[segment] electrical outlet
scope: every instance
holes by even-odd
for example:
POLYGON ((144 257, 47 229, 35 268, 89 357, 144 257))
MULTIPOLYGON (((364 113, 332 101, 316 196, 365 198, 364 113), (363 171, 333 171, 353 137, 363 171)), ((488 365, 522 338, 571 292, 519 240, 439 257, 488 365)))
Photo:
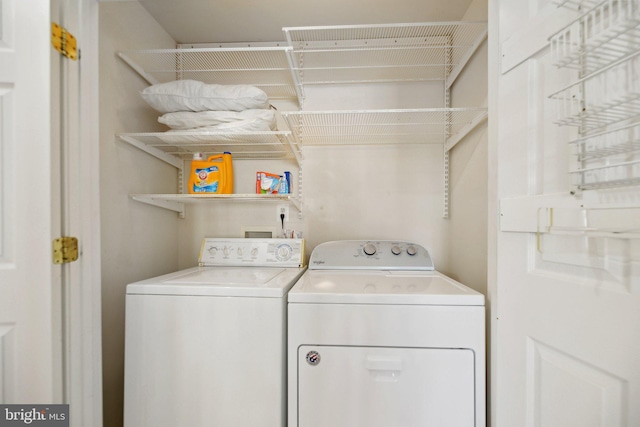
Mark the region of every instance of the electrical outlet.
POLYGON ((283 214, 284 214, 284 219, 285 221, 289 221, 289 206, 285 204, 279 204, 277 207, 277 218, 280 219, 280 215, 283 214))

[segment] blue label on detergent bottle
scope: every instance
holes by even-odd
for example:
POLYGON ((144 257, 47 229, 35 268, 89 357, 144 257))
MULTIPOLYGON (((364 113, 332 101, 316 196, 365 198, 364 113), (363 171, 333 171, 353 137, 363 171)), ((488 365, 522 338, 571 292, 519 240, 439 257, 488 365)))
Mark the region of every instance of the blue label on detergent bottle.
POLYGON ((216 166, 209 166, 211 167, 197 169, 193 172, 197 175, 197 179, 194 184, 193 191, 195 193, 215 193, 218 191, 219 181, 217 178, 217 174, 211 174, 214 172, 218 172, 219 168, 216 166))

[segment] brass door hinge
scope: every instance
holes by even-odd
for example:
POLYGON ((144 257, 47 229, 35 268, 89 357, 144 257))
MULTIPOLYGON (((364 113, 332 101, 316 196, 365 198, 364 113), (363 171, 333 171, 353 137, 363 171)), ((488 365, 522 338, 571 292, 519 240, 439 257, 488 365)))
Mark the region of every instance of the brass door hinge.
POLYGON ((74 237, 62 237, 54 240, 53 243, 53 260, 54 264, 60 264, 72 262, 78 260, 78 239, 74 237))
POLYGON ((52 23, 52 43, 55 49, 69 59, 76 60, 78 55, 76 38, 64 28, 55 23, 52 23))

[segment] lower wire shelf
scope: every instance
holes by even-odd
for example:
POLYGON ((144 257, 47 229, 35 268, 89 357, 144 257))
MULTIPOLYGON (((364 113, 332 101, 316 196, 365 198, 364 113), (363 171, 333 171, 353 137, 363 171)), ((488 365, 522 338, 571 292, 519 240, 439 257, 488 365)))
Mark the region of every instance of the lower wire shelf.
POLYGON ((218 201, 264 201, 289 202, 293 204, 300 213, 301 208, 299 200, 292 194, 132 194, 128 196, 137 201, 177 212, 183 217, 185 213, 185 205, 218 201))

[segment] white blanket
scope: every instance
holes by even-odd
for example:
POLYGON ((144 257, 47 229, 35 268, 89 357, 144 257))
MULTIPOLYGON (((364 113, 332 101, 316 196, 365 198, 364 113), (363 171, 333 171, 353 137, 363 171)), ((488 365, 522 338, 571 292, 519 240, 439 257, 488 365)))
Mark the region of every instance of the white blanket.
POLYGON ((165 114, 158 118, 159 122, 166 125, 174 130, 204 130, 199 128, 207 127, 207 130, 236 132, 241 131, 267 131, 276 130, 276 118, 274 110, 256 109, 251 109, 239 112, 233 111, 213 111, 191 112, 177 112, 165 114))

